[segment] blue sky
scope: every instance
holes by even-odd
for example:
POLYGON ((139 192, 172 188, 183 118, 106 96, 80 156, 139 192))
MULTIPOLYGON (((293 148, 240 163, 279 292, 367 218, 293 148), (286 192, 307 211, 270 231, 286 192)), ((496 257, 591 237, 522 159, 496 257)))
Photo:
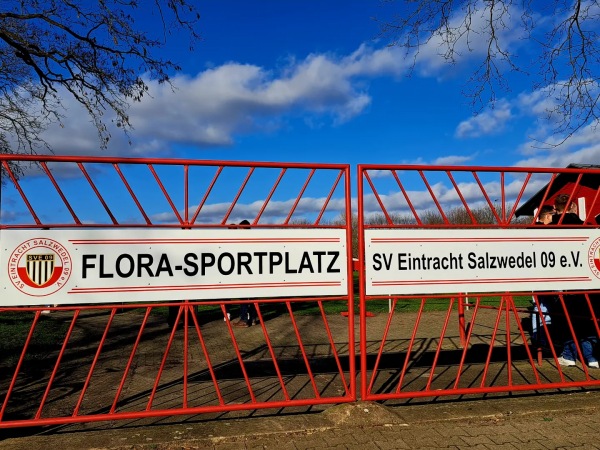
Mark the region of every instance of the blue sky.
MULTIPOLYGON (((470 101, 463 93, 470 75, 484 50, 480 41, 471 42, 472 53, 464 51, 455 65, 445 65, 434 42, 422 49, 411 72, 411 58, 405 58, 404 51, 379 38, 379 24, 372 18, 390 19, 394 6, 374 0, 285 0, 242 1, 212 0, 199 2, 201 40, 190 54, 187 40, 171 39, 163 53, 181 64, 183 71, 172 78, 175 89, 149 81, 151 96, 131 106, 131 147, 119 129, 112 130, 112 139, 107 150, 100 152, 96 131, 81 108, 67 98, 63 126, 52 125, 44 135, 57 154, 189 158, 223 160, 366 164, 433 164, 499 166, 565 167, 570 163, 599 163, 600 148, 597 131, 587 126, 560 147, 540 149, 536 142, 561 138, 550 136, 544 116, 545 95, 531 90, 531 80, 509 75, 510 92, 502 92, 493 108, 484 105, 476 116, 470 101)), ((529 58, 535 44, 516 26, 500 35, 500 40, 520 58, 529 58)), ((513 9, 512 19, 518 24, 519 11, 513 9)))
MULTIPOLYGON (((387 46, 387 39, 378 39, 379 26, 373 18, 385 19, 391 17, 393 8, 376 0, 325 1, 251 1, 213 0, 200 3, 202 39, 190 54, 186 40, 172 39, 163 51, 182 65, 183 71, 172 79, 177 91, 151 83, 152 99, 131 106, 132 144, 130 148, 119 130, 114 129, 112 142, 106 154, 129 156, 165 156, 215 159, 352 163, 427 163, 485 165, 523 165, 564 167, 570 162, 592 162, 599 152, 584 146, 596 136, 586 129, 570 143, 552 151, 532 149, 532 136, 543 141, 550 139, 541 122, 545 97, 529 90, 531 81, 510 77, 511 91, 498 99, 494 109, 483 107, 475 117, 471 101, 462 94, 481 52, 474 43, 474 53, 467 53, 454 65, 443 64, 435 44, 423 49, 410 76, 410 60, 405 58, 401 49, 387 46)), ((45 137, 61 154, 98 154, 96 134, 84 115, 73 105, 67 112, 67 132, 59 127, 51 128, 45 137)), ((529 45, 517 28, 501 37, 506 45, 522 57, 527 57, 529 45)))

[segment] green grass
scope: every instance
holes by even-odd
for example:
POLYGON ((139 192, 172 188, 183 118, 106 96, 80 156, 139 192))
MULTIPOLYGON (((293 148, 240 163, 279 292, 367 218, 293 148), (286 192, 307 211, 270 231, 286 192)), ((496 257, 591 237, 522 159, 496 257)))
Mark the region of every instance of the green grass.
MULTIPOLYGON (((398 299, 395 306, 395 312, 413 313, 418 311, 421 306, 421 298, 415 298, 413 299, 398 299)), ((424 312, 437 311, 447 311, 449 306, 450 298, 435 297, 437 298, 426 298, 425 305, 423 309, 424 312)), ((366 312, 375 314, 389 313, 390 303, 388 299, 374 299, 366 301, 366 312)), ((332 314, 344 312, 348 310, 348 306, 347 302, 338 300, 332 301, 323 300, 323 309, 328 314, 332 314)), ((307 315, 320 314, 320 310, 316 301, 315 302, 299 303, 294 305, 294 311, 300 315, 307 315)), ((480 301, 480 305, 493 306, 500 306, 501 296, 492 296, 490 297, 482 297, 480 301)), ((518 296, 513 298, 516 307, 525 308, 531 305, 531 296, 518 296)), ((354 304, 355 314, 359 314, 360 306, 358 296, 355 296, 355 300, 354 304)), ((458 310, 458 306, 455 299, 453 310, 458 310)), ((471 304, 475 302, 475 298, 471 298, 471 304)))
MULTIPOLYGON (((2 356, 2 365, 14 365, 20 356, 15 350, 21 351, 25 343, 35 316, 35 312, 3 312, 0 316, 0 353, 2 356)), ((51 320, 45 316, 41 316, 35 328, 25 359, 27 361, 44 359, 49 356, 50 350, 56 349, 57 343, 62 343, 66 334, 68 327, 68 323, 59 322, 51 320)))
MULTIPOLYGON (((296 315, 320 315, 321 313, 317 300, 307 300, 306 302, 292 302, 292 309, 296 315)), ((326 314, 337 314, 348 311, 348 302, 343 300, 328 300, 324 298, 318 300, 322 300, 323 308, 326 314)), ((437 297, 435 298, 427 298, 423 312, 434 311, 446 311, 451 297, 437 297)), ((412 299, 397 299, 395 312, 417 312, 421 305, 421 297, 412 299)), ((198 313, 208 320, 222 318, 222 311, 220 305, 197 305, 198 313)), ((385 299, 373 299, 366 302, 366 312, 377 314, 389 312, 389 301, 385 299)), ((287 312, 287 308, 283 302, 265 304, 260 308, 264 315, 287 312)), ((501 297, 496 296, 481 297, 480 304, 490 306, 499 306, 501 297)), ((527 307, 531 305, 531 296, 518 296, 513 298, 516 307, 527 307)), ((152 312, 166 317, 168 313, 168 307, 155 307, 152 312)), ((354 306, 355 314, 359 314, 360 307, 359 296, 355 294, 354 306)), ((454 311, 458 309, 456 299, 453 307, 454 311)), ((476 297, 470 297, 470 301, 473 305, 476 297)), ((236 307, 235 301, 231 301, 231 305, 236 307)))

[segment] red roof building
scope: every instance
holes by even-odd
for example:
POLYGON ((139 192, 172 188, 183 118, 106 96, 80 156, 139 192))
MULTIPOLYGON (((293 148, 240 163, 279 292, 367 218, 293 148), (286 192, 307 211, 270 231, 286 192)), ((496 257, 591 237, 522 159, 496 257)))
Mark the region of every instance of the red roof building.
POLYGON ((577 203, 580 218, 587 224, 597 224, 595 217, 600 214, 600 165, 569 164, 566 169, 574 169, 567 172, 558 173, 551 181, 516 210, 516 216, 535 216, 538 208, 544 205, 553 205, 556 197, 561 194, 567 194, 571 196, 571 201, 577 203))

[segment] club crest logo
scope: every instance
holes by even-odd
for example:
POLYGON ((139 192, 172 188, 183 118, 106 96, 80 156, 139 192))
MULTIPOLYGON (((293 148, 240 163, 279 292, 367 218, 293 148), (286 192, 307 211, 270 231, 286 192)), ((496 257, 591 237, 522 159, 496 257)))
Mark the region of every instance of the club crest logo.
POLYGON ((588 251, 588 263, 590 268, 596 277, 600 279, 600 238, 596 238, 592 243, 588 251))
POLYGON ((38 238, 28 240, 20 244, 11 254, 8 266, 9 278, 15 287, 25 294, 38 297, 53 294, 65 286, 72 272, 72 260, 70 255, 63 245, 54 240, 45 238, 38 238))

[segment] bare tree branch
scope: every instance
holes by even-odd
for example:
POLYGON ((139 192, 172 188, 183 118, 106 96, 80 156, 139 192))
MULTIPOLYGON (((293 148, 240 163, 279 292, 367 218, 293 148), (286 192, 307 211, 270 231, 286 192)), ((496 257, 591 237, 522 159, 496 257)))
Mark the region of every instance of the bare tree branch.
POLYGON ((12 146, 12 151, 33 153, 44 144, 41 133, 50 120, 61 120, 61 103, 65 91, 86 109, 97 129, 101 146, 105 148, 110 138, 106 119, 107 111, 115 115, 114 122, 127 133, 131 128, 127 111, 129 101, 140 101, 147 92, 147 87, 142 76, 168 83, 171 75, 181 69, 174 61, 156 56, 157 50, 164 46, 172 33, 183 31, 188 34, 190 50, 199 38, 196 28, 200 17, 192 1, 186 0, 159 0, 139 2, 135 0, 100 0, 93 2, 78 2, 66 0, 4 0, 0 9, 0 148, 9 148, 9 142, 16 142, 16 147, 12 146))
POLYGON ((394 14, 380 21, 382 36, 390 40, 390 45, 405 47, 407 56, 413 58, 413 70, 419 63, 419 52, 425 47, 437 46, 440 57, 449 64, 458 64, 464 58, 480 60, 475 70, 465 83, 465 95, 469 96, 476 111, 493 104, 498 98, 511 90, 510 77, 515 73, 529 78, 532 90, 541 90, 547 94, 552 106, 547 109, 547 118, 554 124, 554 133, 561 136, 563 142, 584 126, 595 126, 600 120, 599 100, 600 42, 600 0, 548 0, 544 2, 524 0, 389 0, 385 2, 394 7, 394 14), (534 58, 519 60, 511 47, 516 35, 534 58))

